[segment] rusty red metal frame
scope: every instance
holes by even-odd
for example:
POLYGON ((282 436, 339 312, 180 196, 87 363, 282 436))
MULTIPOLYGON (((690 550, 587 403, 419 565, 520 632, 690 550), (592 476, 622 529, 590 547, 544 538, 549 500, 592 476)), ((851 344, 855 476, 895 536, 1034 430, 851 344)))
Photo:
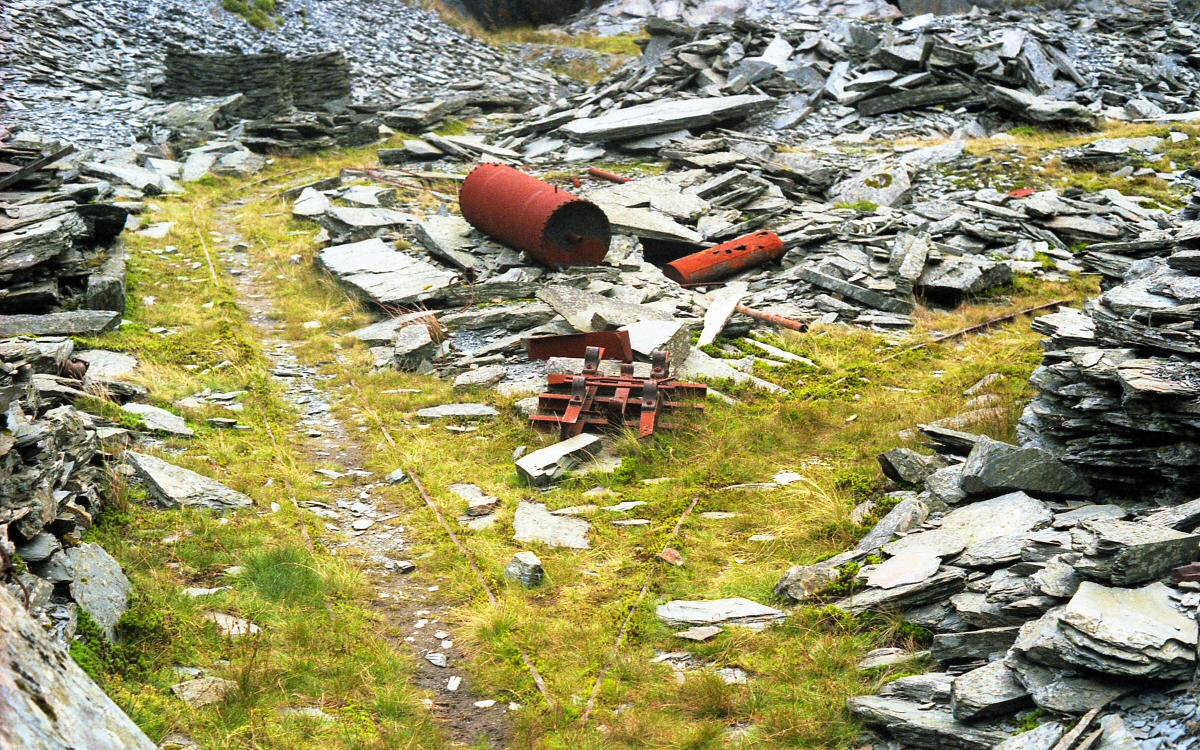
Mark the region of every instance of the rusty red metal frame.
POLYGON ((554 357, 585 358, 589 347, 600 347, 606 359, 624 362, 633 362, 633 354, 628 330, 596 332, 531 337, 522 340, 530 359, 547 360, 554 357))
POLYGON ((464 181, 459 198, 462 215, 469 223, 495 239, 551 267, 599 264, 606 256, 611 240, 611 228, 605 213, 595 204, 506 165, 485 163, 473 170, 464 181))
POLYGON ((597 431, 628 426, 638 428, 639 437, 649 437, 658 427, 669 428, 673 426, 659 421, 665 411, 688 407, 703 410, 703 403, 686 403, 678 399, 703 399, 708 387, 701 383, 678 382, 669 376, 669 354, 664 351, 653 351, 651 378, 641 378, 633 376, 633 363, 622 364, 620 375, 608 376, 600 374, 599 365, 605 355, 602 347, 588 347, 582 375, 552 374, 548 376, 548 390, 539 396, 539 411, 530 417, 532 427, 550 430, 557 429, 564 440, 579 434, 588 429, 597 431))

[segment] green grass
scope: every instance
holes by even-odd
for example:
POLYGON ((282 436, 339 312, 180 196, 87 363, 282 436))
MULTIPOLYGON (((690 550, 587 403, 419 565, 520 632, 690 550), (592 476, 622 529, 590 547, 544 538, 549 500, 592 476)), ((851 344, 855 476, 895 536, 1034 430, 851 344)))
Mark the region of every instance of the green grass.
POLYGON ((276 10, 275 0, 253 0, 249 3, 245 0, 222 0, 222 8, 243 17, 252 26, 261 30, 274 30, 277 25, 277 20, 274 14, 276 10))
MULTIPOLYGON (((107 346, 137 352, 147 365, 142 378, 163 405, 203 388, 248 390, 239 419, 253 429, 231 434, 204 426, 205 411, 191 415, 199 433, 176 460, 250 494, 257 504, 223 524, 200 512, 152 511, 122 489, 121 512, 95 532, 123 562, 138 590, 130 621, 161 612, 161 630, 146 624, 125 665, 102 666, 105 687, 154 736, 185 730, 208 747, 437 747, 439 736, 410 686, 411 657, 396 652, 388 640, 394 626, 372 613, 372 586, 356 566, 353 546, 331 557, 324 525, 291 501, 327 499, 290 428, 296 419, 270 378, 258 342, 225 279, 215 286, 189 264, 205 259, 189 217, 194 206, 204 236, 217 228, 216 204, 240 198, 233 220, 262 274, 283 331, 302 363, 320 367, 337 417, 359 437, 363 467, 382 476, 399 466, 415 468, 448 519, 463 513, 466 503, 445 488, 455 482, 471 481, 502 500, 494 528, 460 533, 501 602, 495 608, 410 484, 379 488, 372 494, 398 512, 421 578, 454 613, 443 625, 468 656, 472 688, 482 696, 518 703, 510 746, 537 748, 853 747, 860 730, 844 709, 846 697, 871 691, 915 664, 863 675, 854 665, 872 647, 920 644, 929 635, 894 618, 851 618, 821 606, 791 608, 786 623, 758 634, 731 628, 707 644, 685 644, 655 619, 654 606, 668 600, 742 596, 778 606, 773 586, 789 565, 816 561, 846 549, 867 531, 847 518, 857 502, 877 501, 876 518, 889 508, 876 454, 899 445, 921 448, 899 431, 965 410, 963 390, 994 371, 1006 376, 992 389, 1005 405, 1005 416, 975 429, 1006 440, 1031 390, 1026 377, 1040 361, 1038 338, 1025 317, 976 335, 894 355, 908 345, 873 332, 821 325, 768 340, 817 364, 758 369, 757 375, 791 389, 783 396, 730 387, 740 406, 711 401, 703 416, 681 416, 678 428, 641 442, 626 434, 614 442, 624 464, 616 473, 572 477, 544 495, 521 486, 511 465, 514 448, 547 445, 508 400, 488 390, 459 395, 443 380, 371 368, 366 346, 341 335, 370 322, 372 315, 314 267, 313 224, 292 220, 280 187, 373 161, 368 148, 297 159, 281 157, 243 193, 229 177, 209 180, 185 198, 162 199, 156 220, 178 220, 174 234, 161 244, 131 237, 130 325, 100 339, 107 346), (502 569, 521 546, 512 541, 512 516, 519 499, 535 499, 556 508, 590 502, 582 494, 599 485, 646 504, 632 514, 653 521, 649 527, 622 529, 594 516, 590 551, 536 548, 548 575, 546 584, 530 591, 505 581, 502 569), (240 685, 228 703, 192 712, 167 693, 175 664, 204 667, 240 685), (496 404, 501 416, 465 435, 423 425, 414 413, 422 407, 466 399, 496 404), (613 640, 646 577, 652 574, 650 593, 634 613, 627 642, 602 684, 597 709, 586 729, 577 723, 596 676, 609 664, 613 640), (700 511, 734 511, 738 517, 718 522, 693 515, 670 544, 684 554, 685 566, 656 568, 655 557, 693 497, 700 511), (265 629, 257 638, 225 642, 201 616, 207 607, 247 617, 265 629), (723 489, 730 485, 765 481, 783 468, 801 472, 807 480, 773 491, 723 489), (332 727, 282 717, 278 708, 312 704, 338 718, 332 727), (658 651, 689 650, 704 667, 683 673, 650 661, 658 651), (557 706, 543 703, 517 649, 531 654, 557 706), (749 684, 728 686, 711 676, 720 667, 739 667, 752 676, 749 684), (233 586, 210 600, 186 599, 182 586, 233 586), (180 258, 142 252, 169 242, 182 248, 180 258), (172 337, 149 333, 157 325, 178 329, 172 337), (231 564, 246 568, 236 579, 221 574, 231 564), (161 540, 183 530, 190 533, 169 546, 161 540)), ((1098 289, 1092 279, 1049 284, 1020 276, 1014 284, 946 314, 918 307, 914 342, 1058 297, 1081 300, 1098 289)), ((439 201, 427 193, 401 188, 409 210, 434 210, 439 201)))

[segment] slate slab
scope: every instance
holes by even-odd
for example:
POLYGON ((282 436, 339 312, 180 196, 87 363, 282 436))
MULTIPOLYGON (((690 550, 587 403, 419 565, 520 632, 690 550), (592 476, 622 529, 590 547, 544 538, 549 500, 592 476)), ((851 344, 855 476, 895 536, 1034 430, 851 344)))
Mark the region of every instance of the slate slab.
POLYGON ((110 641, 115 641, 115 626, 127 608, 127 601, 132 591, 132 584, 122 571, 119 563, 101 547, 96 544, 85 543, 66 550, 67 557, 75 571, 75 578, 70 584, 71 598, 90 615, 104 630, 110 641))
POLYGON ((615 110, 597 117, 576 119, 561 127, 561 131, 585 141, 599 142, 635 139, 650 135, 713 125, 721 122, 740 119, 769 109, 775 105, 775 99, 765 95, 739 95, 722 97, 708 97, 674 101, 656 102, 615 110))
POLYGON ((322 251, 318 257, 319 264, 358 295, 375 304, 386 306, 412 306, 443 298, 455 278, 454 274, 440 269, 429 263, 392 248, 376 237, 359 242, 333 246, 322 251))
POLYGON ((15 336, 95 336, 115 328, 122 318, 119 312, 98 310, 78 310, 40 315, 8 315, 0 316, 0 338, 7 338, 15 336))
POLYGON ((1016 491, 1021 491, 1037 495, 1067 497, 1089 497, 1094 490, 1076 472, 1049 453, 1036 448, 1021 448, 980 435, 963 468, 961 486, 966 492, 974 494, 997 494, 1016 491))
POLYGON ((244 494, 237 492, 214 480, 151 455, 132 452, 125 453, 127 459, 146 482, 158 501, 165 507, 197 507, 220 511, 252 506, 252 500, 244 494))
POLYGON ((513 517, 514 540, 523 543, 541 543, 551 547, 565 547, 575 549, 590 549, 588 533, 592 525, 585 520, 568 516, 560 516, 547 511, 545 504, 521 501, 513 517))

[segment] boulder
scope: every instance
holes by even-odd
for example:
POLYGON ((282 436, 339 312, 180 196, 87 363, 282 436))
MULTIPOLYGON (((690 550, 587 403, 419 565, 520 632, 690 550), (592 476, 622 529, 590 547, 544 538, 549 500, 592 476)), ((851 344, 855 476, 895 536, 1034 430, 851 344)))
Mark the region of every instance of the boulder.
POLYGON ((955 679, 952 692, 951 712, 954 718, 960 721, 973 721, 983 718, 1010 714, 1032 703, 1029 693, 1017 679, 1013 671, 1002 661, 993 661, 984 666, 966 673, 955 679))
POLYGON ((1093 489, 1071 469, 1049 453, 1036 448, 1021 448, 980 436, 963 467, 961 486, 967 493, 991 495, 1017 491, 1054 497, 1089 497, 1093 489))
POLYGON ((66 550, 66 555, 76 574, 70 585, 71 598, 80 606, 102 627, 110 641, 115 640, 115 626, 127 608, 127 601, 132 590, 132 585, 121 569, 120 564, 99 545, 86 543, 66 550))
POLYGON ((884 474, 894 481, 910 484, 921 484, 936 471, 947 467, 946 460, 937 455, 927 456, 906 448, 895 448, 879 455, 878 460, 884 474))
POLYGON ((1128 586, 1152 580, 1165 575, 1173 568, 1193 562, 1200 558, 1200 536, 1176 531, 1170 528, 1123 521, 1105 520, 1084 520, 1072 534, 1073 548, 1083 556, 1074 563, 1076 571, 1087 578, 1109 582, 1119 586, 1128 586))
POLYGON ((560 516, 547 511, 544 504, 521 501, 513 518, 514 540, 523 543, 541 543, 551 547, 564 547, 576 549, 586 549, 590 547, 587 535, 592 525, 585 520, 568 516, 560 516))
POLYGON ((1197 640, 1197 624, 1171 606, 1168 588, 1158 582, 1139 589, 1110 588, 1085 580, 1067 605, 1023 626, 1013 649, 1035 663, 1064 669, 1079 668, 1111 676, 1165 679, 1190 679, 1195 669, 1197 640))
POLYGON ((879 696, 859 696, 848 699, 849 710, 866 724, 887 730, 896 740, 905 745, 943 750, 989 750, 1009 737, 1009 732, 999 725, 985 721, 969 724, 956 720, 948 708, 927 708, 926 705, 896 698, 879 696))
POLYGON ((1003 496, 971 504, 952 511, 943 518, 941 526, 935 529, 911 534, 882 546, 888 555, 897 555, 912 549, 924 548, 946 559, 958 554, 977 542, 1033 531, 1050 523, 1053 515, 1043 503, 1021 492, 1014 492, 1003 496))
POLYGON ((62 647, 53 642, 47 632, 4 587, 0 587, 0 651, 5 655, 0 661, 0 728, 0 744, 7 748, 49 750, 157 750, 157 746, 138 727, 75 662, 62 647))

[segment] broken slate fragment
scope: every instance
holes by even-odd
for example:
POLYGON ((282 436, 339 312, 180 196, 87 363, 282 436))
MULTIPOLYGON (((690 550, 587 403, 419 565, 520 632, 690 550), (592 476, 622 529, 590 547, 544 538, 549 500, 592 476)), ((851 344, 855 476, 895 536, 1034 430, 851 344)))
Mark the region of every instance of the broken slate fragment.
POLYGON ((186 681, 172 685, 170 689, 173 694, 188 704, 191 708, 196 709, 222 701, 238 687, 236 682, 220 678, 208 676, 186 681))
POLYGON ((126 403, 120 408, 124 411, 137 415, 145 425, 148 430, 180 437, 194 437, 194 431, 187 427, 186 422, 183 418, 168 411, 151 405, 138 403, 126 403))
POLYGON ((417 411, 417 416, 424 419, 485 419, 497 416, 499 412, 492 406, 485 404, 477 404, 466 403, 462 404, 448 404, 424 408, 417 411))
POLYGON ((585 520, 568 516, 556 515, 547 511, 544 504, 521 501, 513 518, 514 536, 515 541, 526 543, 542 543, 552 547, 564 547, 576 549, 588 549, 590 545, 587 536, 592 525, 585 520))
POLYGON ((953 685, 951 709, 953 717, 961 721, 973 721, 983 718, 1010 714, 1032 703, 1029 693, 1017 679, 1013 671, 1002 661, 994 661, 984 666, 966 673, 956 678, 953 685))
POLYGON ((525 455, 516 461, 516 467, 519 475, 531 485, 536 487, 551 484, 561 479, 575 467, 599 453, 602 441, 597 435, 584 433, 561 442, 525 455))
POLYGON ((390 247, 377 237, 363 241, 330 247, 322 251, 318 257, 319 264, 352 291, 369 301, 382 306, 412 306, 443 298, 456 275, 440 269, 427 262, 390 247))
POLYGON ((561 131, 584 140, 598 142, 635 139, 650 135, 712 125, 720 122, 740 119, 769 109, 775 105, 775 99, 765 95, 740 95, 736 96, 711 97, 671 101, 661 101, 613 110, 597 117, 576 119, 563 126, 561 131))
POLYGON ((220 511, 252 505, 252 500, 244 494, 237 492, 214 480, 189 470, 169 463, 155 456, 128 451, 125 456, 148 485, 155 498, 165 507, 197 507, 220 511))

